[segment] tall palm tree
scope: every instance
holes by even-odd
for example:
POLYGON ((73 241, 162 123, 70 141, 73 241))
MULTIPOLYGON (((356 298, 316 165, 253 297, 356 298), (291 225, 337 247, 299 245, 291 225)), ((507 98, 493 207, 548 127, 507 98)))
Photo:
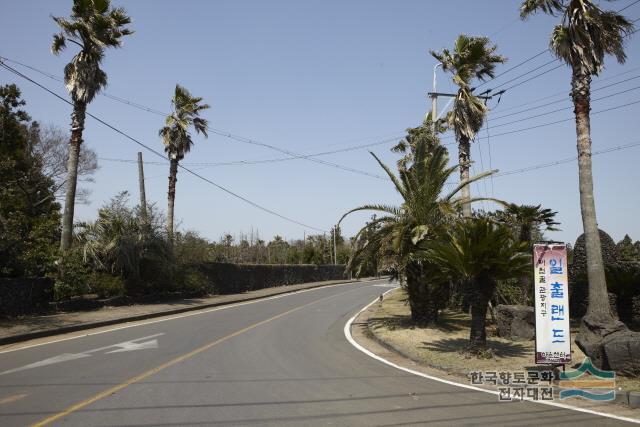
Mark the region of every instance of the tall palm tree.
MULTIPOLYGON (((561 14, 562 18, 561 24, 554 28, 550 41, 550 50, 560 59, 572 68, 572 95, 576 124, 580 201, 587 256, 587 269, 589 286, 587 315, 582 319, 581 332, 575 342, 590 356, 600 352, 600 344, 603 333, 612 331, 611 326, 615 321, 610 309, 601 247, 597 223, 593 187, 590 123, 590 91, 591 77, 599 74, 603 67, 605 55, 613 55, 619 63, 624 63, 626 58, 624 47, 625 38, 634 30, 634 25, 619 13, 601 10, 592 0, 525 0, 521 7, 521 15, 523 19, 539 11, 552 15, 561 14)), ((597 360, 601 359, 596 355, 592 359, 597 360)))
POLYGON ((132 23, 124 8, 112 8, 109 0, 74 0, 70 19, 55 16, 53 19, 61 29, 60 33, 54 35, 51 50, 56 55, 66 48, 68 41, 78 46, 79 50, 65 67, 64 72, 65 85, 71 96, 73 103, 73 111, 71 117, 71 132, 67 171, 68 175, 61 238, 61 251, 67 251, 72 244, 73 225, 79 158, 87 106, 107 83, 107 75, 100 67, 106 47, 121 47, 123 37, 134 32, 125 26, 132 23))
MULTIPOLYGON (((468 179, 471 162, 470 142, 481 128, 488 110, 484 102, 474 94, 471 85, 473 78, 482 80, 493 77, 496 64, 505 62, 506 58, 495 53, 497 46, 490 46, 490 38, 469 36, 462 34, 456 39, 453 51, 444 48, 441 52, 430 51, 431 55, 441 63, 444 71, 453 73, 453 82, 459 87, 453 108, 448 117, 449 125, 453 127, 458 144, 458 152, 461 182, 468 179)), ((465 217, 471 217, 471 205, 468 203, 463 206, 463 213, 465 217)), ((466 200, 470 200, 470 186, 466 186, 462 191, 462 195, 466 200)))
POLYGON ((434 239, 428 242, 425 250, 419 256, 436 267, 432 272, 435 281, 461 280, 466 285, 472 306, 469 348, 475 352, 486 349, 486 318, 488 305, 497 285, 497 281, 517 277, 530 269, 531 261, 530 255, 526 251, 526 244, 515 241, 510 229, 487 218, 471 218, 455 223, 442 239, 434 239))
POLYGON ((457 195, 466 186, 492 173, 487 172, 461 182, 448 193, 444 193, 444 186, 450 176, 455 173, 457 166, 447 167, 448 158, 447 149, 438 144, 433 145, 432 150, 428 150, 426 140, 417 145, 411 166, 407 167, 401 166, 397 176, 377 157, 371 153, 388 175, 402 199, 401 206, 394 206, 370 204, 353 209, 343 215, 338 224, 348 215, 356 211, 369 210, 383 213, 368 223, 356 234, 355 241, 360 243, 362 235, 368 237, 361 246, 357 247, 349 260, 348 268, 353 269, 370 262, 373 257, 391 258, 399 277, 405 281, 412 318, 416 323, 427 324, 437 320, 438 305, 437 290, 429 279, 430 265, 414 258, 423 243, 437 235, 457 217, 459 206, 475 200, 464 200, 457 195))
POLYGON ((211 107, 206 104, 202 104, 203 98, 192 96, 187 89, 177 84, 171 103, 173 111, 165 120, 165 126, 160 129, 159 134, 162 138, 163 143, 170 162, 170 167, 168 193, 168 206, 167 229, 169 240, 173 241, 174 223, 174 211, 178 164, 190 150, 194 144, 188 129, 193 126, 197 133, 201 133, 207 138, 207 132, 208 120, 199 117, 201 111, 211 107))

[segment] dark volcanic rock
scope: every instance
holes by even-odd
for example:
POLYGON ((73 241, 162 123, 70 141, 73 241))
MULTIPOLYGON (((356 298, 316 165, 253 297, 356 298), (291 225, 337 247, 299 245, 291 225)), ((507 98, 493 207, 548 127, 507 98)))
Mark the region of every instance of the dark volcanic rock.
POLYGON ((640 332, 626 331, 611 334, 605 337, 602 344, 605 352, 609 368, 617 373, 632 377, 636 377, 640 376, 640 332))
POLYGON ((499 336, 505 338, 516 341, 523 341, 535 339, 535 316, 533 307, 518 305, 499 305, 496 307, 497 317, 496 319, 497 323, 499 336))

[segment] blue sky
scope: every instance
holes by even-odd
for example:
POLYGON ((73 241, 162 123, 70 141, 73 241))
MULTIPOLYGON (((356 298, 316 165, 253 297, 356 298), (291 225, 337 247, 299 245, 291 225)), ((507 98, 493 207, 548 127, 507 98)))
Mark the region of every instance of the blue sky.
MULTIPOLYGON (((434 60, 427 51, 451 46, 457 34, 489 35, 509 61, 498 73, 544 50, 555 19, 541 14, 519 22, 517 0, 468 1, 464 0, 436 1, 182 1, 120 0, 113 4, 125 7, 132 18, 135 35, 126 38, 122 49, 108 51, 103 66, 110 79, 105 92, 162 111, 169 111, 173 88, 178 82, 213 106, 205 115, 212 127, 304 155, 402 137, 405 128, 418 125, 431 106, 426 94, 431 88, 434 60)), ((399 199, 389 182, 301 159, 250 165, 209 166, 198 170, 203 176, 259 204, 305 224, 328 230, 347 209, 369 202, 398 204, 399 199)), ((505 172, 576 156, 574 123, 570 121, 502 136, 498 134, 572 117, 569 68, 562 67, 506 92, 498 105, 492 100, 488 131, 483 129, 473 147, 474 169, 478 172, 491 166, 505 172), (547 101, 562 102, 508 117, 499 116, 542 105, 547 101), (556 97, 518 108, 512 108, 558 92, 556 97), (530 119, 529 117, 565 107, 563 111, 530 119)), ((224 232, 238 233, 256 228, 266 240, 278 233, 288 239, 301 238, 305 228, 265 213, 181 171, 178 176, 176 215, 182 229, 192 229, 215 241, 224 232)), ((562 230, 548 237, 572 243, 582 231, 576 162, 490 179, 471 189, 474 195, 490 196, 517 203, 539 204, 557 211, 562 230)), ((49 15, 64 16, 70 14, 71 0, 2 2, 0 17, 0 55, 59 76, 74 51, 72 46, 58 58, 48 51, 56 27, 49 15)), ((640 240, 640 193, 636 188, 640 178, 640 146, 594 156, 595 193, 600 227, 619 240, 627 233, 640 240)), ((100 96, 89 107, 90 112, 156 149, 163 150, 157 132, 164 122, 162 117, 100 96)), ((76 219, 91 219, 104 202, 121 190, 127 190, 137 199, 137 165, 101 159, 89 205, 78 206, 76 219)), ((195 135, 196 145, 183 164, 282 158, 282 153, 212 134, 207 139, 195 135)), ((639 103, 592 116, 593 150, 638 142, 639 103)), ((33 119, 67 128, 71 108, 35 86, 1 69, 0 84, 18 83, 33 119)), ((85 142, 103 159, 135 160, 139 147, 88 117, 85 133, 85 142)), ((622 67, 609 57, 605 71, 593 83, 593 89, 640 75, 640 42, 637 35, 627 43, 628 62, 622 67)), ((640 78, 597 91, 593 98, 614 95, 593 103, 593 112, 640 100, 640 78)), ((321 157, 325 161, 374 174, 383 173, 365 148, 321 157)), ((165 210, 168 166, 149 164, 145 166, 147 198, 165 210)), ((550 54, 544 54, 484 86, 491 89, 553 59, 550 54)), ((8 63, 61 95, 67 96, 63 85, 31 70, 8 63)), ((344 234, 353 235, 369 214, 350 216, 343 224, 344 234)), ((388 151, 394 142, 369 147, 391 165, 398 156, 388 151)), ((438 71, 439 90, 454 91, 448 75, 438 71)), ((640 3, 623 11, 630 19, 640 18, 640 3)), ((631 4, 632 0, 601 3, 617 10, 631 4)), ((145 161, 160 160, 145 152, 145 161)), ((458 158, 452 145, 452 159, 458 158)), ((442 142, 453 142, 449 135, 442 142)))

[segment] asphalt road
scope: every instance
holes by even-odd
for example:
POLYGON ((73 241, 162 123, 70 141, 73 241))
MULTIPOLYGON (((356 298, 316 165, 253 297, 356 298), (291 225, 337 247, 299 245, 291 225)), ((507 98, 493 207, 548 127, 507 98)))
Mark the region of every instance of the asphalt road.
POLYGON ((464 425, 618 425, 620 421, 533 403, 500 403, 496 396, 420 378, 385 365, 358 351, 344 338, 343 329, 346 321, 363 306, 385 290, 381 281, 327 287, 223 309, 194 313, 187 316, 4 353, 0 353, 0 425, 4 427, 32 424, 86 426, 290 425, 395 426, 435 424, 464 425))

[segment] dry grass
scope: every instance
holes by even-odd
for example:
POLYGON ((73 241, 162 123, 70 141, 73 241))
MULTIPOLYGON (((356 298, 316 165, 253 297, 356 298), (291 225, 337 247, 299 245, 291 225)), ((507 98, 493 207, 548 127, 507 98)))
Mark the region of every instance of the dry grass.
MULTIPOLYGON (((469 336, 470 319, 467 314, 447 310, 443 311, 438 325, 431 327, 416 327, 411 323, 409 306, 406 302, 406 295, 401 289, 387 295, 382 304, 376 304, 370 309, 369 320, 369 329, 377 339, 417 362, 465 377, 470 371, 523 371, 531 368, 540 369, 534 363, 534 341, 513 342, 496 336, 495 326, 489 324, 487 329, 488 343, 493 357, 480 357, 470 356, 464 352, 469 336)), ((617 377, 617 384, 626 390, 640 390, 640 379, 617 377)), ((572 348, 572 359, 575 366, 582 362, 585 354, 574 344, 572 348)), ((573 335, 577 332, 572 326, 573 335)))

